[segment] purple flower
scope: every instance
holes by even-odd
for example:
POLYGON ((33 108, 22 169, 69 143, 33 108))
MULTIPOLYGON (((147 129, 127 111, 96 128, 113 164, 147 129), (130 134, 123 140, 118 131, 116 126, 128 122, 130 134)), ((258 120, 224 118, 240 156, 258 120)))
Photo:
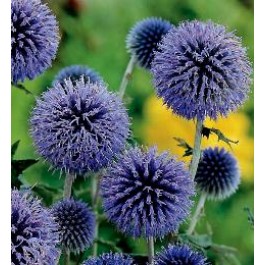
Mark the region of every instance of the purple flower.
POLYGON ((94 83, 86 82, 82 78, 74 83, 69 79, 64 81, 64 86, 57 82, 54 87, 45 92, 37 102, 36 106, 33 111, 31 119, 31 132, 38 151, 43 157, 55 167, 69 173, 82 175, 91 170, 96 171, 106 166, 113 158, 117 154, 122 151, 129 133, 129 119, 125 109, 119 97, 115 94, 107 91, 106 87, 101 83, 94 83))
POLYGON ((12 264, 17 265, 39 264, 48 265, 56 265, 59 253, 55 246, 58 242, 57 226, 50 212, 42 206, 39 200, 30 196, 28 192, 23 193, 15 189, 13 189, 11 194, 11 254, 12 264))
POLYGON ((33 79, 45 71, 50 66, 52 61, 55 57, 59 42, 59 29, 55 18, 48 7, 39 0, 11 0, 11 58, 12 82, 16 83, 20 81, 23 82, 25 78, 33 79))
POLYGON ((155 55, 152 65, 152 70, 154 81, 156 87, 157 95, 162 98, 167 106, 171 108, 175 113, 188 119, 192 119, 196 118, 202 120, 208 116, 214 120, 220 115, 226 116, 231 111, 235 110, 244 103, 248 96, 251 79, 251 69, 247 54, 246 49, 242 47, 241 39, 235 36, 234 33, 227 32, 225 27, 209 21, 207 22, 192 21, 182 23, 179 27, 171 29, 161 42, 160 49, 155 55))
POLYGON ((237 189, 240 182, 240 175, 238 166, 237 161, 233 155, 225 150, 224 148, 220 149, 216 146, 214 149, 210 147, 204 150, 202 158, 198 166, 197 172, 195 177, 195 181, 200 192, 205 193, 209 199, 214 199, 219 200, 228 197, 234 193, 237 189))
POLYGON ((133 261, 130 257, 123 254, 115 253, 105 253, 98 257, 92 257, 83 263, 83 265, 133 265, 133 261))
POLYGON ((80 79, 81 76, 83 76, 85 82, 91 81, 90 82, 90 83, 103 82, 103 81, 100 75, 92 69, 85 66, 79 65, 73 65, 64 68, 57 74, 53 82, 52 86, 56 86, 55 85, 56 82, 60 82, 61 85, 64 85, 64 80, 70 78, 73 83, 74 85, 76 81, 80 79))
POLYGON ((162 38, 169 30, 173 26, 169 22, 160 18, 151 17, 140 21, 131 29, 127 37, 126 41, 126 45, 131 54, 136 57, 137 61, 142 68, 150 69, 152 61, 154 57, 154 51, 157 51, 158 45, 162 38))
POLYGON ((85 250, 87 248, 93 243, 94 237, 95 225, 96 221, 93 212, 88 208, 86 204, 80 201, 76 201, 72 199, 65 199, 58 202, 52 207, 52 213, 59 227, 59 236, 60 242, 62 247, 72 252, 78 253, 85 250))
POLYGON ((101 185, 104 209, 110 221, 116 224, 119 229, 123 232, 134 237, 139 237, 141 236, 148 237, 152 236, 157 237, 162 237, 167 234, 176 230, 179 224, 184 221, 188 214, 192 203, 190 197, 193 193, 193 184, 183 163, 177 161, 166 152, 161 154, 157 154, 156 148, 151 148, 147 151, 143 151, 138 148, 132 148, 119 158, 117 162, 112 165, 107 174, 103 177, 101 185))
POLYGON ((169 265, 173 264, 178 265, 210 265, 210 263, 208 263, 206 258, 200 253, 192 250, 189 246, 185 245, 170 245, 165 249, 164 249, 154 257, 154 265, 169 265))

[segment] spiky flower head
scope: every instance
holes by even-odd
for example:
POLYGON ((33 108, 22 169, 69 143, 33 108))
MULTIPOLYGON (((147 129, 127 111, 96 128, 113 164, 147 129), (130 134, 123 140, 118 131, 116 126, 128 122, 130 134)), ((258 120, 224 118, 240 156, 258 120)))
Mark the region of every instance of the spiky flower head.
POLYGON ((11 60, 12 82, 16 83, 20 81, 23 82, 25 78, 32 79, 44 72, 50 66, 52 61, 55 57, 59 42, 59 31, 56 19, 48 7, 39 0, 11 0, 11 60))
POLYGON ((113 158, 117 154, 123 149, 129 132, 129 119, 125 109, 119 97, 115 94, 108 91, 103 83, 96 83, 86 82, 82 78, 74 83, 69 79, 64 81, 64 84, 56 83, 54 87, 45 92, 37 102, 36 106, 33 111, 31 119, 31 132, 38 151, 41 155, 55 167, 69 173, 82 175, 91 170, 96 171, 106 166, 113 158))
POLYGON ((11 257, 13 265, 43 264, 44 265, 56 265, 59 253, 56 247, 58 240, 57 226, 52 216, 48 210, 42 206, 39 200, 33 197, 27 192, 23 193, 15 189, 11 191, 11 257))
POLYGON ((130 149, 113 164, 106 175, 102 179, 101 187, 103 200, 103 205, 105 212, 110 220, 123 232, 134 237, 148 237, 152 236, 157 237, 162 237, 167 234, 174 231, 178 226, 188 215, 191 204, 190 196, 193 195, 193 184, 183 163, 176 161, 175 157, 172 157, 166 152, 158 154, 155 147, 145 151, 136 147, 130 149))
POLYGON ((177 265, 210 265, 210 263, 208 263, 206 258, 200 253, 191 249, 189 246, 185 245, 169 245, 169 246, 156 255, 154 259, 154 265, 177 265))
POLYGON ((92 69, 86 66, 80 65, 74 65, 63 68, 59 71, 54 80, 52 86, 56 86, 55 85, 56 82, 60 82, 62 86, 64 84, 64 80, 70 78, 73 83, 75 84, 76 80, 77 81, 83 76, 85 82, 90 81, 91 83, 102 82, 104 82, 103 81, 100 75, 92 69))
POLYGON ((92 257, 83 263, 83 265, 133 265, 133 259, 128 256, 123 254, 117 253, 105 253, 98 257, 92 257))
POLYGON ((168 34, 162 40, 159 51, 155 55, 152 65, 152 71, 155 85, 158 96, 162 98, 168 107, 172 108, 173 112, 188 119, 192 119, 196 118, 202 120, 208 117, 215 119, 220 115, 226 116, 230 112, 235 110, 247 99, 251 80, 251 69, 246 49, 242 46, 241 39, 237 37, 231 32, 227 32, 225 27, 211 22, 192 21, 183 23, 176 28, 172 28, 168 34))
POLYGON ((95 222, 95 217, 93 213, 84 202, 73 200, 75 199, 65 199, 58 202, 52 207, 52 213, 59 227, 59 237, 61 246, 66 249, 72 252, 78 253, 84 250, 90 246, 93 242, 94 238, 95 222))
POLYGON ((203 151, 203 155, 199 163, 196 175, 195 180, 197 187, 201 192, 206 194, 208 199, 214 199, 219 200, 228 197, 234 193, 237 189, 240 182, 240 174, 236 158, 230 153, 223 148, 219 149, 218 147, 213 148, 209 147, 203 151))
POLYGON ((169 22, 160 18, 152 17, 140 21, 131 29, 126 39, 126 45, 128 49, 132 56, 135 56, 136 60, 140 66, 150 70, 152 60, 154 57, 154 51, 158 50, 158 45, 164 35, 169 31, 172 26, 169 22))

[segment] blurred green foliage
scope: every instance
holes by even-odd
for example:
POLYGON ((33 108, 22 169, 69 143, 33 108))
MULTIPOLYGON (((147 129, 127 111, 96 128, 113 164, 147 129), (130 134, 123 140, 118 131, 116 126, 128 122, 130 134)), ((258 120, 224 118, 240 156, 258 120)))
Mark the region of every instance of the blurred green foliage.
MULTIPOLYGON (((117 90, 127 63, 130 59, 125 47, 125 38, 130 28, 139 20, 151 16, 159 16, 169 20, 176 25, 183 20, 197 19, 202 20, 210 19, 218 23, 226 25, 229 30, 236 30, 236 34, 241 37, 248 50, 249 55, 253 63, 254 46, 253 41, 253 0, 247 0, 111 0, 59 0, 46 2, 52 8, 58 19, 61 33, 61 41, 57 57, 50 69, 33 81, 26 81, 23 85, 35 95, 39 95, 49 87, 56 73, 63 67, 73 64, 85 64, 99 72, 108 84, 110 90, 117 90)), ((253 230, 248 221, 248 216, 244 209, 247 205, 253 211, 253 183, 243 183, 236 194, 223 202, 207 202, 205 211, 206 215, 199 224, 198 229, 201 233, 206 233, 211 225, 213 233, 213 239, 216 243, 232 246, 238 249, 237 256, 243 265, 252 265, 254 260, 253 249, 253 230)), ((35 102, 35 97, 15 88, 12 88, 12 143, 20 139, 20 145, 15 155, 15 159, 34 159, 39 158, 35 152, 29 130, 28 121, 31 110, 35 102)), ((141 138, 142 108, 147 97, 154 93, 151 76, 148 72, 136 67, 132 80, 128 86, 125 100, 132 120, 132 129, 134 137, 138 142, 143 143, 141 138)), ((63 186, 64 176, 60 176, 60 172, 49 170, 49 165, 41 161, 23 172, 22 180, 30 185, 41 185, 37 191, 39 195, 44 194, 51 194, 43 200, 48 205, 60 198, 63 186)), ((109 241, 116 240, 117 246, 125 252, 133 252, 139 254, 146 254, 146 246, 144 240, 127 238, 116 231, 114 227, 104 220, 100 227, 100 236, 103 240, 99 244, 101 252, 114 250, 109 241)), ((90 203, 89 188, 89 178, 85 180, 80 178, 74 185, 74 195, 90 203)), ((250 116, 253 125, 253 92, 248 102, 244 107, 245 112, 250 116)), ((80 259, 86 257, 90 252, 89 249, 80 259)), ((160 248, 159 241, 156 248, 160 248)), ((211 252, 213 259, 215 254, 211 252)), ((222 261, 215 264, 223 264, 222 261)), ((253 135, 253 130, 249 133, 253 135)))

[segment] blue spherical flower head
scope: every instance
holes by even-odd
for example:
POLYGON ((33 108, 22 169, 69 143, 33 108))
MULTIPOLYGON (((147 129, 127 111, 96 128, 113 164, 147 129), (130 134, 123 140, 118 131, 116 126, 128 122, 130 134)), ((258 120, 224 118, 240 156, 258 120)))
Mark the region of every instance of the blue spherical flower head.
POLYGON ((57 82, 54 87, 45 92, 37 102, 36 106, 33 111, 31 119, 31 132, 38 151, 43 157, 55 167, 69 173, 74 174, 82 175, 89 171, 97 171, 106 166, 113 158, 117 154, 122 151, 129 133, 129 119, 124 106, 120 98, 115 94, 108 91, 103 83, 94 83, 86 82, 82 78, 74 83, 69 79, 64 81, 64 86, 57 82))
POLYGON ((230 112, 235 110, 244 103, 248 96, 251 79, 251 69, 246 50, 242 45, 240 38, 236 37, 233 32, 227 32, 225 27, 209 21, 207 22, 194 21, 190 22, 185 22, 176 28, 172 28, 168 34, 163 39, 160 46, 160 50, 156 53, 152 65, 152 72, 157 95, 163 99, 165 104, 173 110, 173 112, 188 119, 196 119, 203 120, 207 117, 215 119, 220 115, 226 116, 230 112))
POLYGON ((154 57, 154 51, 158 50, 158 45, 164 35, 171 29, 172 25, 167 21, 160 18, 151 17, 143 20, 137 23, 130 31, 127 37, 126 41, 126 45, 129 51, 136 59, 140 66, 150 70, 152 60, 154 57))
POLYGON ((23 82, 25 78, 32 79, 44 72, 50 66, 52 61, 55 57, 59 42, 59 29, 55 18, 48 7, 39 0, 11 0, 11 60, 12 82, 16 83, 20 81, 23 82))
POLYGON ((62 247, 72 252, 78 253, 85 250, 87 248, 92 244, 94 239, 95 223, 95 217, 92 211, 88 208, 86 204, 80 201, 76 201, 72 199, 65 199, 55 204, 52 208, 52 213, 59 227, 59 236, 60 242, 62 247))
POLYGON ((26 193, 23 193, 15 189, 11 194, 11 254, 12 264, 17 265, 39 264, 50 265, 56 265, 59 253, 56 247, 58 240, 57 226, 50 212, 41 205, 40 201, 26 193))
POLYGON ((192 250, 189 246, 185 245, 170 245, 165 249, 164 249, 154 257, 154 264, 157 265, 187 265, 210 265, 210 263, 208 263, 206 258, 200 253, 192 250))
POLYGON ((83 263, 83 265, 133 265, 133 261, 130 257, 123 254, 117 253, 105 253, 98 257, 92 257, 83 263))
POLYGON ((132 148, 119 158, 117 162, 112 165, 102 180, 101 186, 104 210, 110 221, 114 223, 123 232, 134 237, 162 237, 178 228, 178 226, 187 216, 189 212, 191 204, 190 196, 193 195, 193 185, 188 172, 185 168, 183 163, 176 161, 175 157, 172 157, 166 152, 158 154, 155 147, 145 151, 138 148, 132 148))
POLYGON ((220 149, 217 147, 213 148, 208 148, 203 151, 203 155, 199 163, 197 171, 195 178, 195 181, 200 192, 205 193, 209 199, 213 199, 218 200, 228 197, 234 193, 237 189, 240 182, 240 175, 238 166, 237 161, 233 155, 225 150, 224 148, 220 149))
POLYGON ((90 82, 90 83, 103 82, 103 81, 100 75, 92 69, 88 68, 88 67, 80 65, 73 65, 64 68, 57 74, 53 82, 52 86, 56 86, 55 85, 56 82, 60 82, 61 85, 64 85, 64 80, 70 78, 73 83, 74 83, 78 80, 83 76, 85 82, 91 81, 90 82))

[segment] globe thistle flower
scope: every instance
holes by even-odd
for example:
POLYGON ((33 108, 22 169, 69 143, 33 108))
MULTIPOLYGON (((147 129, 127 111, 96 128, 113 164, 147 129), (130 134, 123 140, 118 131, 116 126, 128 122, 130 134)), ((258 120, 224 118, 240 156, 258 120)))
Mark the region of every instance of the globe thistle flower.
POLYGON ((57 226, 50 212, 41 205, 40 201, 33 197, 27 192, 23 193, 15 189, 11 191, 11 254, 12 264, 15 265, 40 264, 49 265, 57 264, 57 261, 59 253, 55 246, 58 242, 57 226))
POLYGON ((172 264, 187 265, 208 265, 211 263, 208 263, 206 258, 201 254, 198 252, 192 250, 189 246, 185 245, 170 245, 165 249, 164 249, 154 257, 154 264, 157 265, 168 265, 172 264))
POLYGON ((79 80, 83 75, 83 77, 85 82, 86 82, 90 81, 91 83, 102 82, 104 82, 103 81, 100 75, 92 69, 89 68, 85 66, 79 65, 74 65, 63 68, 58 74, 57 74, 53 82, 52 86, 56 86, 55 85, 56 82, 60 82, 61 85, 64 85, 64 80, 70 78, 73 83, 74 85, 78 79, 79 80))
POLYGON ((55 18, 48 7, 39 0, 11 0, 11 58, 12 82, 16 83, 19 81, 23 82, 25 78, 32 79, 44 72, 50 66, 52 61, 55 57, 59 42, 59 29, 55 18))
POLYGON ((101 83, 97 83, 85 82, 82 78, 74 83, 69 79, 64 81, 64 86, 57 82, 55 86, 43 94, 41 98, 37 100, 37 104, 33 111, 31 119, 31 132, 38 151, 43 157, 55 167, 69 173, 74 174, 82 175, 91 170, 96 171, 106 166, 113 158, 117 154, 123 149, 129 132, 129 120, 125 109, 120 99, 114 93, 108 92, 105 86, 101 83))
POLYGON ((58 202, 52 207, 52 213, 59 227, 59 237, 61 246, 72 252, 79 253, 87 248, 93 243, 94 237, 95 223, 96 223, 94 214, 87 206, 86 204, 80 201, 76 201, 73 199, 65 199, 58 202))
POLYGON ((207 22, 193 21, 182 23, 178 28, 172 28, 168 34, 162 40, 159 51, 156 52, 152 65, 152 71, 157 94, 159 97, 163 98, 165 104, 172 109, 175 114, 182 116, 188 119, 195 119, 203 120, 208 116, 214 120, 220 115, 225 116, 230 112, 236 110, 247 98, 249 92, 251 69, 246 50, 242 45, 241 39, 237 37, 231 32, 227 32, 225 27, 209 21, 207 22))
POLYGON ((105 253, 98 257, 92 257, 83 263, 83 265, 133 265, 133 261, 130 257, 123 254, 117 253, 105 253))
POLYGON ((212 148, 211 147, 204 150, 202 158, 198 166, 197 172, 195 177, 195 181, 199 190, 203 193, 207 195, 207 198, 219 200, 228 197, 234 193, 238 187, 240 180, 240 175, 237 163, 237 161, 234 156, 223 148, 219 149, 218 147, 212 148))
POLYGON ((126 40, 126 44, 127 48, 132 55, 136 57, 136 59, 140 66, 150 70, 151 65, 154 55, 154 51, 156 51, 158 47, 158 44, 161 40, 164 35, 171 29, 172 25, 167 21, 160 18, 151 17, 140 21, 131 29, 128 35, 126 40))
POLYGON ((190 196, 193 195, 193 184, 186 169, 184 168, 184 164, 175 160, 175 157, 170 157, 168 153, 157 154, 156 148, 151 148, 147 151, 143 151, 138 148, 132 148, 119 158, 117 162, 112 165, 107 174, 103 177, 101 186, 104 210, 109 219, 123 232, 134 237, 162 237, 167 234, 174 231, 178 226, 188 215, 191 204, 190 196))

